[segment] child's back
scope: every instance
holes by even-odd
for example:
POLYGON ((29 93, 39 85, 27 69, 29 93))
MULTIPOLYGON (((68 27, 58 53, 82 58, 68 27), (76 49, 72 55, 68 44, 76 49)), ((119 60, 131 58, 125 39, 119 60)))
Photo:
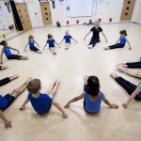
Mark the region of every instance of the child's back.
POLYGON ((52 102, 53 101, 52 98, 51 98, 46 94, 40 94, 38 98, 34 98, 32 94, 33 93, 29 93, 28 95, 28 99, 29 99, 35 111, 40 115, 44 114, 48 112, 49 112, 50 108, 51 108, 52 102))
POLYGON ((86 112, 91 113, 96 113, 100 112, 102 100, 103 100, 103 94, 100 92, 97 98, 97 95, 96 97, 96 101, 95 99, 94 101, 91 99, 95 98, 95 96, 93 96, 93 98, 91 98, 91 96, 86 92, 85 91, 84 98, 84 110, 85 108, 86 112))

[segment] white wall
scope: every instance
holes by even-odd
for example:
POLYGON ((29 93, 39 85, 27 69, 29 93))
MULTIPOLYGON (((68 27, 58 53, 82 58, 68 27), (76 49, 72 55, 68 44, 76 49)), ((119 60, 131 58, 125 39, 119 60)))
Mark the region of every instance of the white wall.
POLYGON ((136 0, 136 1, 133 14, 132 17, 132 22, 135 22, 141 24, 141 0, 136 0))
POLYGON ((8 29, 8 25, 9 26, 13 24, 14 26, 13 16, 12 15, 12 11, 10 14, 7 9, 7 8, 2 0, 0 3, 0 5, 2 8, 2 13, 0 15, 0 29, 8 29))

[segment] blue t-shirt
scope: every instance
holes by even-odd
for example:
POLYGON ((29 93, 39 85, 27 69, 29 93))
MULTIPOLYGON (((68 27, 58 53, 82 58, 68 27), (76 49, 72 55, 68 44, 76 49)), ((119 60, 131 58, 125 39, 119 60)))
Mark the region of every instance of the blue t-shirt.
POLYGON ((92 113, 98 113, 100 111, 101 107, 101 103, 103 99, 103 93, 100 92, 98 100, 96 102, 92 102, 90 98, 89 97, 88 93, 85 92, 84 97, 85 106, 84 104, 85 107, 84 107, 87 112, 92 113))
POLYGON ((51 99, 47 94, 39 94, 41 95, 37 98, 34 98, 30 92, 28 95, 28 99, 29 99, 35 111, 40 115, 44 114, 48 112, 49 112, 50 109, 53 101, 52 97, 51 99))
MULTIPOLYGON (((137 97, 141 98, 141 91, 137 96, 137 97)), ((140 87, 141 87, 141 82, 140 82, 137 87, 137 88, 140 87)))
POLYGON ((65 34, 64 39, 66 43, 71 43, 72 36, 70 35, 66 35, 65 34))
POLYGON ((125 37, 121 37, 120 40, 120 44, 125 45, 126 43, 126 38, 125 37))
POLYGON ((29 42, 29 47, 32 48, 34 47, 34 40, 29 42))
POLYGON ((4 48, 4 52, 7 57, 8 57, 12 55, 11 51, 9 47, 5 47, 7 48, 4 48))
POLYGON ((55 47, 55 40, 53 39, 48 39, 47 42, 48 45, 49 43, 49 47, 55 47))
POLYGON ((7 102, 4 97, 3 98, 0 94, 0 110, 3 110, 7 108, 7 102))

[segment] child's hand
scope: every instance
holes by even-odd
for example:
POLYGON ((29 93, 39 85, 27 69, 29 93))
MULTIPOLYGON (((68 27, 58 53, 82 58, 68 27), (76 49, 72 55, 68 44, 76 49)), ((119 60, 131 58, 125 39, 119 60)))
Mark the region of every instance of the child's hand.
POLYGON ((108 43, 108 40, 106 38, 105 42, 108 43))
POLYGON ((4 123, 5 123, 5 129, 12 128, 12 124, 11 121, 6 120, 4 123))
POLYGON ((65 113, 62 114, 63 118, 68 118, 68 115, 65 113))
POLYGON ((132 50, 131 46, 130 48, 129 46, 129 50, 132 50))
POLYGON ((19 109, 20 110, 25 110, 26 108, 26 106, 24 106, 19 109))
POLYGON ((117 109, 119 108, 119 106, 115 104, 111 104, 110 108, 117 109))
POLYGON ((124 109, 127 109, 128 105, 127 103, 123 103, 122 106, 124 109))
POLYGON ((74 42, 79 43, 77 41, 74 42))
POLYGON ((65 108, 69 108, 69 104, 67 104, 63 107, 65 108))

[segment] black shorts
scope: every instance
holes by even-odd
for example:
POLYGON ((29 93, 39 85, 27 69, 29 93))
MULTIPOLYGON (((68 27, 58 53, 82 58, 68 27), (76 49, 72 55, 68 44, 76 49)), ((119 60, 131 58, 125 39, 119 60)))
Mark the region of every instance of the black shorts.
POLYGON ((0 70, 2 70, 2 66, 0 66, 0 70))
POLYGON ((11 60, 13 59, 20 60, 21 60, 21 57, 23 56, 18 55, 14 55, 13 53, 13 55, 6 57, 11 60))
POLYGON ((1 110, 3 110, 3 111, 7 109, 15 100, 15 97, 10 95, 11 94, 6 94, 4 97, 4 98, 7 102, 7 106, 1 110))
POLYGON ((30 50, 36 52, 38 52, 40 50, 34 46, 35 47, 31 47, 30 50))

